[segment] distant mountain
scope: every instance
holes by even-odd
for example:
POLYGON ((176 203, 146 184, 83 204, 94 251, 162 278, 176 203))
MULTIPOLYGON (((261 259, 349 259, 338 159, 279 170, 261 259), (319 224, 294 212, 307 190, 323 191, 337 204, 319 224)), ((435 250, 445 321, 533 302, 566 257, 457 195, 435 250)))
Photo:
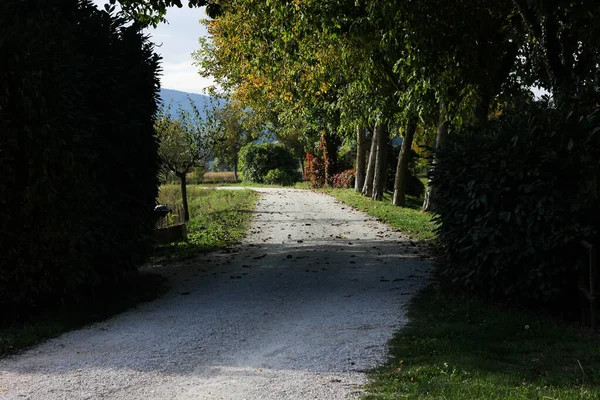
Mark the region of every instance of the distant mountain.
POLYGON ((164 105, 167 106, 171 103, 171 117, 176 119, 179 105, 185 110, 191 113, 192 109, 189 102, 188 97, 193 101, 200 114, 204 117, 204 112, 205 108, 210 107, 210 97, 205 95, 190 93, 169 89, 160 89, 160 96, 164 105))

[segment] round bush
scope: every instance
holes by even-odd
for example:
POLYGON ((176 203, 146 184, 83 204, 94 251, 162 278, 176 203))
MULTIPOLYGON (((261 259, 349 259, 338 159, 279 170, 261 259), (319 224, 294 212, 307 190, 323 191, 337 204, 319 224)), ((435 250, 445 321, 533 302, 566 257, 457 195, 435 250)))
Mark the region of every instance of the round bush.
POLYGON ((297 173, 292 174, 288 171, 277 169, 273 169, 275 170, 270 170, 264 178, 264 183, 268 184, 272 184, 286 186, 290 186, 297 182, 298 178, 297 173))
POLYGON ((298 176, 297 171, 298 165, 292 154, 287 149, 280 145, 272 143, 267 143, 257 144, 251 143, 241 148, 239 155, 239 169, 243 180, 251 182, 264 183, 266 175, 272 170, 280 170, 290 177, 298 176))

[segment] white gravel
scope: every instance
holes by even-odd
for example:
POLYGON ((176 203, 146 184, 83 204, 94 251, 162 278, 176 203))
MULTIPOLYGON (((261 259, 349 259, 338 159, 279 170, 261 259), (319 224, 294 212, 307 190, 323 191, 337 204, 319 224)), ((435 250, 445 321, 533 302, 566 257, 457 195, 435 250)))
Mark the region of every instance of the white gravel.
POLYGON ((420 250, 399 233, 363 214, 341 204, 326 195, 296 190, 273 189, 264 191, 250 235, 238 249, 205 255, 178 265, 154 266, 156 270, 169 276, 173 288, 164 297, 108 320, 61 336, 15 356, 0 361, 0 399, 125 399, 129 400, 164 399, 345 399, 358 397, 366 380, 365 371, 385 361, 386 343, 406 321, 404 308, 411 297, 427 280, 429 263, 419 254, 420 250))

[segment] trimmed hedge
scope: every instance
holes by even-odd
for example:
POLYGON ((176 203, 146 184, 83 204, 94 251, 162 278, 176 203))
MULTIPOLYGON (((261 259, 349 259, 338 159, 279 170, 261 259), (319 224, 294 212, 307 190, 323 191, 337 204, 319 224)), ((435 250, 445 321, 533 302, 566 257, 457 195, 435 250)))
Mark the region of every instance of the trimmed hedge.
MULTIPOLYGON (((292 184, 296 181, 300 179, 298 171, 298 165, 291 152, 281 145, 272 143, 265 143, 259 144, 251 143, 241 148, 239 155, 239 169, 243 180, 251 182, 266 183, 265 179, 271 170, 279 170, 278 174, 282 177, 282 174, 287 176, 286 183, 292 184)), ((274 173, 271 173, 270 180, 274 173)))
POLYGON ((0 309, 4 310, 3 324, 67 303, 85 303, 101 293, 110 293, 111 287, 136 270, 152 249, 153 218, 152 213, 157 193, 157 145, 153 129, 159 83, 157 76, 159 59, 148 40, 135 25, 125 26, 126 21, 99 10, 89 1, 7 0, 0 5, 0 22, 3 32, 0 48, 0 208, 4 212, 0 221, 0 309))
POLYGON ((600 127, 597 110, 582 112, 554 109, 541 101, 518 114, 505 115, 484 131, 466 131, 454 136, 447 152, 440 155, 439 163, 433 172, 434 183, 439 189, 439 200, 436 204, 439 240, 450 262, 446 272, 455 282, 475 292, 496 298, 551 304, 577 301, 578 260, 586 256, 579 243, 581 239, 595 240, 600 224, 598 208, 600 197, 599 181, 600 171, 600 127))
POLYGON ((277 185, 288 186, 294 185, 298 180, 298 173, 294 171, 294 172, 287 171, 278 169, 273 169, 275 170, 270 170, 264 178, 264 183, 277 185))

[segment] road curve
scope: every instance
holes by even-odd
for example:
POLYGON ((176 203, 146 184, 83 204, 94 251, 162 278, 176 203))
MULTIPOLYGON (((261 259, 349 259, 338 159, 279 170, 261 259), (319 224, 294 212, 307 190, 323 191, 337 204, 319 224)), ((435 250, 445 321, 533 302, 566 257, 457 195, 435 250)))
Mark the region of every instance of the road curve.
POLYGON ((172 288, 165 296, 104 322, 68 333, 14 356, 0 360, 0 400, 9 399, 121 399, 126 400, 167 399, 187 400, 192 399, 346 399, 358 397, 366 380, 365 371, 385 361, 387 341, 406 321, 404 308, 411 297, 427 281, 428 265, 416 246, 396 231, 326 195, 299 190, 272 189, 263 191, 250 233, 242 245, 235 249, 209 254, 175 265, 150 267, 169 277, 172 288))

